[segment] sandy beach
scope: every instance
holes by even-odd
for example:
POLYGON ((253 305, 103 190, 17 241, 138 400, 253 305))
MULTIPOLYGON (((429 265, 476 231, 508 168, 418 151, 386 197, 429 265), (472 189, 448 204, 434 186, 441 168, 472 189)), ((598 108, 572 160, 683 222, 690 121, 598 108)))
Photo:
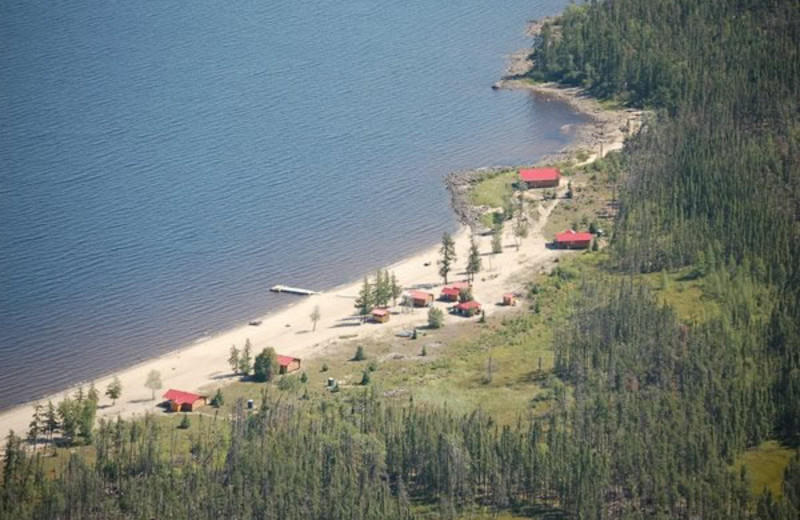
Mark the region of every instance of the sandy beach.
MULTIPOLYGON (((151 391, 144 386, 149 371, 156 370, 162 374, 163 388, 158 395, 170 388, 209 394, 219 387, 236 380, 227 362, 231 346, 243 347, 247 339, 251 341, 254 356, 267 346, 274 347, 279 354, 305 358, 321 355, 334 343, 385 334, 389 335, 427 324, 427 310, 419 309, 409 312, 401 307, 391 308, 391 321, 386 324, 362 323, 355 317, 354 303, 363 281, 359 280, 313 296, 297 296, 295 303, 275 313, 262 317, 260 326, 246 325, 194 342, 168 354, 120 371, 94 381, 101 395, 114 376, 118 377, 123 387, 122 397, 112 406, 110 398, 101 396, 98 418, 130 417, 150 412, 162 412, 157 406, 161 399, 151 400, 151 391), (321 316, 314 332, 310 316, 317 305, 321 316)), ((546 242, 553 237, 544 237, 541 231, 553 209, 561 201, 557 199, 539 203, 539 217, 517 251, 510 226, 506 225, 503 254, 491 254, 491 236, 475 236, 482 255, 483 269, 475 279, 473 293, 488 315, 508 310, 499 305, 504 293, 521 290, 521 275, 546 268, 560 255, 577 253, 549 249, 546 242)), ((608 130, 602 137, 602 155, 622 147, 626 132, 620 131, 620 125, 632 116, 628 111, 607 111, 577 91, 507 80, 500 87, 528 89, 569 102, 577 109, 601 121, 608 130)), ((439 244, 389 267, 405 290, 414 289, 431 290, 437 297, 443 284, 438 272, 439 244)), ((5 437, 11 430, 24 437, 36 402, 44 404, 50 399, 56 404, 64 395, 76 391, 76 386, 45 398, 0 413, 0 433, 5 437)), ((450 281, 464 280, 471 232, 463 225, 454 235, 458 260, 450 281)), ((568 149, 592 150, 589 163, 601 155, 599 144, 591 132, 582 132, 568 149)), ((456 324, 465 318, 446 315, 446 324, 456 324)), ((451 305, 436 301, 435 305, 443 309, 451 305)), ((561 193, 566 191, 566 182, 562 182, 561 193)))

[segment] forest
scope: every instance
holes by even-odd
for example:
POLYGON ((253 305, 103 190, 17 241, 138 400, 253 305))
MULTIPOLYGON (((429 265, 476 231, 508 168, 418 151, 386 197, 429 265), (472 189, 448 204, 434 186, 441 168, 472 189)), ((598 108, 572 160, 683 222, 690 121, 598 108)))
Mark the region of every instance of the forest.
MULTIPOLYGON (((571 5, 561 16, 544 24, 532 50, 531 80, 581 86, 596 97, 651 111, 641 131, 628 140, 619 160, 619 211, 600 275, 577 281, 566 324, 553 331, 552 399, 547 413, 519 417, 514 424, 502 424, 481 409, 464 415, 409 399, 389 400, 369 387, 340 393, 336 399, 285 399, 268 385, 256 412, 237 404, 231 417, 204 417, 186 442, 176 442, 175 431, 154 420, 100 422, 91 435, 92 457, 70 456, 57 473, 46 468, 46 450, 32 451, 21 436, 7 438, 0 491, 0 518, 73 519, 223 518, 328 519, 494 518, 503 511, 520 517, 596 519, 797 519, 800 515, 800 454, 784 468, 781 496, 749 491, 747 470, 732 471, 736 456, 770 438, 796 446, 800 437, 800 91, 800 3, 793 0, 608 0, 571 5), (686 318, 655 295, 643 278, 663 271, 700 281, 714 297, 716 312, 686 318)), ((506 329, 525 329, 529 322, 522 318, 502 323, 506 329)))

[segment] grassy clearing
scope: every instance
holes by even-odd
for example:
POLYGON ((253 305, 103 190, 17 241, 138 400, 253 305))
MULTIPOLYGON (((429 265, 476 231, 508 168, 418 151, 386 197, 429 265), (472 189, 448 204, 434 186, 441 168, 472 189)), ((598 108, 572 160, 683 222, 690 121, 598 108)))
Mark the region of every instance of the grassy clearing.
POLYGON ((513 184, 517 179, 517 169, 513 170, 508 170, 493 176, 485 178, 474 185, 470 192, 470 199, 471 203, 477 206, 488 206, 494 208, 502 208, 511 197, 513 190, 513 184))
POLYGON ((747 451, 739 456, 732 468, 738 473, 743 465, 746 469, 750 484, 750 490, 755 496, 763 493, 765 489, 769 489, 773 495, 777 497, 782 495, 782 484, 784 471, 790 460, 797 453, 797 448, 785 445, 774 439, 763 443, 757 447, 747 451))
POLYGON ((681 321, 688 322, 702 323, 720 315, 719 305, 713 296, 705 292, 703 279, 692 279, 688 275, 693 268, 687 268, 676 271, 665 271, 643 275, 643 278, 653 291, 653 294, 663 302, 673 307, 681 321))

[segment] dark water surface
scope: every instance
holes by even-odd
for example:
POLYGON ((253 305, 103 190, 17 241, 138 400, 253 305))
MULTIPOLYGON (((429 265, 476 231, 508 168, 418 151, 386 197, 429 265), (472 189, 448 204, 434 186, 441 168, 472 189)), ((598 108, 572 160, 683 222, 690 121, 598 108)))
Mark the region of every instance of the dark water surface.
POLYGON ((493 92, 489 87, 503 73, 505 54, 523 46, 525 20, 560 12, 568 0, 444 0, 140 1, 71 1, 4 0, 0 10, 0 409, 155 355, 262 314, 287 301, 266 291, 277 282, 324 290, 435 243, 443 231, 455 227, 440 176, 448 171, 483 165, 531 162, 564 146, 570 137, 559 129, 582 120, 562 104, 537 102, 525 93, 493 92))

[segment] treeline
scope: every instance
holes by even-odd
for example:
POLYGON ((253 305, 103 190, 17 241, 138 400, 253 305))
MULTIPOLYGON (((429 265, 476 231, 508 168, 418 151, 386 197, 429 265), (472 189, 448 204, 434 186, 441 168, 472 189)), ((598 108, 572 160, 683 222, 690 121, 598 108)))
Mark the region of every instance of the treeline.
POLYGON ((577 304, 574 319, 582 324, 555 344, 560 373, 575 385, 576 411, 585 410, 585 420, 573 426, 579 439, 585 435, 598 456, 610 442, 615 456, 607 479, 598 491, 610 502, 660 515, 684 517, 690 509, 717 504, 730 518, 754 511, 758 518, 797 518, 797 481, 786 478, 786 502, 763 497, 753 509, 744 500, 733 510, 719 502, 738 492, 726 469, 738 452, 774 435, 795 442, 800 432, 800 111, 800 4, 790 0, 616 0, 569 7, 562 18, 544 26, 534 51, 532 77, 583 86, 596 95, 654 109, 642 132, 628 141, 624 155, 626 174, 620 187, 621 204, 611 250, 616 269, 631 274, 680 269, 702 282, 720 305, 720 315, 679 324, 668 309, 655 309, 644 292, 628 285, 592 288, 577 304), (616 472, 620 460, 636 460, 639 466, 616 472))

